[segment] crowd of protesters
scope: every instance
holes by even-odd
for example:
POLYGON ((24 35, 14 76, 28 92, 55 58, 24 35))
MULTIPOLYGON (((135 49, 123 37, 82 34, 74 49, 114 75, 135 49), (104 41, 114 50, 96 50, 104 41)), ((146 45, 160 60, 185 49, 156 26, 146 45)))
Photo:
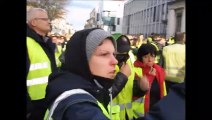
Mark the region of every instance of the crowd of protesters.
POLYGON ((100 28, 94 28, 81 30, 76 32, 68 39, 63 35, 57 33, 47 34, 51 32, 51 23, 48 17, 46 10, 39 8, 31 8, 27 13, 27 37, 26 41, 27 45, 26 67, 27 97, 27 111, 26 116, 27 120, 73 120, 163 120, 185 120, 185 32, 177 32, 172 37, 168 38, 161 34, 153 33, 149 36, 139 35, 127 35, 120 33, 112 34, 100 28))

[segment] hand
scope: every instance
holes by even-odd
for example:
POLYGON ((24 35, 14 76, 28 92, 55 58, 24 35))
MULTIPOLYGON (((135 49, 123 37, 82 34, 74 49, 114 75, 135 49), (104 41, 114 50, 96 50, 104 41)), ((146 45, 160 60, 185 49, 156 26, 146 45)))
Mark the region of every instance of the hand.
POLYGON ((149 82, 146 76, 144 76, 140 79, 139 83, 140 81, 140 88, 144 91, 146 91, 150 89, 149 82))
POLYGON ((156 69, 152 67, 151 68, 149 72, 149 74, 154 75, 152 76, 156 76, 156 69))
POLYGON ((131 70, 130 67, 127 63, 123 63, 120 69, 120 72, 127 76, 128 78, 131 74, 131 70))

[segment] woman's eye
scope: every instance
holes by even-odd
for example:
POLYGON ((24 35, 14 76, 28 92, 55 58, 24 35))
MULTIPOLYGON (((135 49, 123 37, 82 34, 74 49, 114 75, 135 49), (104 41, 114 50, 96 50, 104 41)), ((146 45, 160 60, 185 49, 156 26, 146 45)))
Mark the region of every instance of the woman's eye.
POLYGON ((146 56, 144 56, 144 58, 149 58, 146 56))
POLYGON ((99 55, 104 56, 106 56, 110 54, 108 53, 102 53, 99 55))

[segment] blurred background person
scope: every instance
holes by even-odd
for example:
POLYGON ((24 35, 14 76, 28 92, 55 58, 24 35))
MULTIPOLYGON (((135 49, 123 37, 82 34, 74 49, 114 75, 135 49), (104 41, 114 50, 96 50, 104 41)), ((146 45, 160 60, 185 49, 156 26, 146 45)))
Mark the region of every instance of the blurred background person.
POLYGON ((185 40, 186 42, 185 33, 183 32, 177 32, 175 35, 176 44, 169 45, 163 48, 163 52, 162 52, 164 64, 163 66, 165 70, 166 74, 166 81, 167 91, 169 91, 169 90, 172 85, 184 82, 185 76, 185 54, 186 56, 185 49, 185 40))
POLYGON ((155 104, 167 94, 166 92, 165 79, 165 72, 163 68, 155 63, 154 63, 157 52, 155 48, 156 47, 151 44, 142 44, 138 51, 137 55, 137 59, 134 63, 134 66, 143 70, 142 71, 143 76, 147 77, 148 83, 149 81, 150 90, 148 91, 147 92, 144 97, 140 98, 136 96, 134 96, 134 100, 136 101, 137 100, 137 104, 133 104, 138 107, 134 110, 136 115, 139 117, 143 117, 139 115, 143 115, 151 109, 154 104, 155 104), (140 99, 140 101, 139 101, 136 99, 140 99))
POLYGON ((132 100, 133 92, 135 91, 139 91, 140 94, 138 95, 142 96, 145 94, 148 89, 148 81, 140 76, 140 79, 136 80, 135 79, 135 72, 133 64, 135 60, 135 59, 130 46, 130 41, 127 36, 123 35, 119 33, 117 33, 113 34, 113 36, 116 41, 117 45, 117 52, 116 57, 118 61, 118 65, 116 66, 116 70, 117 72, 121 70, 123 65, 127 64, 130 68, 131 73, 128 75, 128 79, 125 85, 115 98, 113 98, 112 104, 113 118, 111 119, 117 120, 115 119, 126 120, 132 120, 134 116, 133 115, 132 100), (143 84, 143 86, 139 85, 142 84, 143 84), (120 110, 118 108, 119 106, 120 110))

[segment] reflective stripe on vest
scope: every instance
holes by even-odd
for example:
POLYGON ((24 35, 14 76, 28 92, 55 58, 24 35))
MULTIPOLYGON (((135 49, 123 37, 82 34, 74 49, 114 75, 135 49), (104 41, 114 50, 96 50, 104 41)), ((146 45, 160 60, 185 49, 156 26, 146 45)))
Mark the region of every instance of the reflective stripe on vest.
POLYGON ((31 99, 33 100, 37 100, 42 99, 45 97, 45 92, 48 81, 48 77, 51 72, 51 67, 50 62, 48 57, 43 49, 36 41, 29 37, 27 37, 27 46, 28 54, 30 62, 30 66, 29 71, 27 75, 27 90, 31 99))
POLYGON ((27 81, 27 86, 31 86, 35 85, 48 83, 48 76, 39 78, 32 79, 27 81))
POLYGON ((180 67, 182 68, 178 67, 166 67, 165 70, 167 75, 166 76, 166 80, 173 82, 180 83, 184 82, 185 72, 185 67, 180 67))
MULTIPOLYGON (((45 114, 49 114, 44 116, 47 116, 46 120, 51 120, 52 118, 52 114, 53 116, 54 111, 60 102, 68 97, 72 95, 79 94, 85 94, 89 95, 95 99, 91 94, 86 91, 82 89, 71 89, 73 90, 69 90, 64 92, 60 95, 59 95, 51 106, 50 110, 46 112, 48 113, 45 114)), ((100 107, 104 115, 108 118, 110 118, 108 113, 107 111, 100 102, 97 101, 98 106, 100 107)))
POLYGON ((140 97, 140 98, 134 101, 133 102, 133 109, 135 119, 136 118, 145 116, 144 115, 144 97, 140 97))

